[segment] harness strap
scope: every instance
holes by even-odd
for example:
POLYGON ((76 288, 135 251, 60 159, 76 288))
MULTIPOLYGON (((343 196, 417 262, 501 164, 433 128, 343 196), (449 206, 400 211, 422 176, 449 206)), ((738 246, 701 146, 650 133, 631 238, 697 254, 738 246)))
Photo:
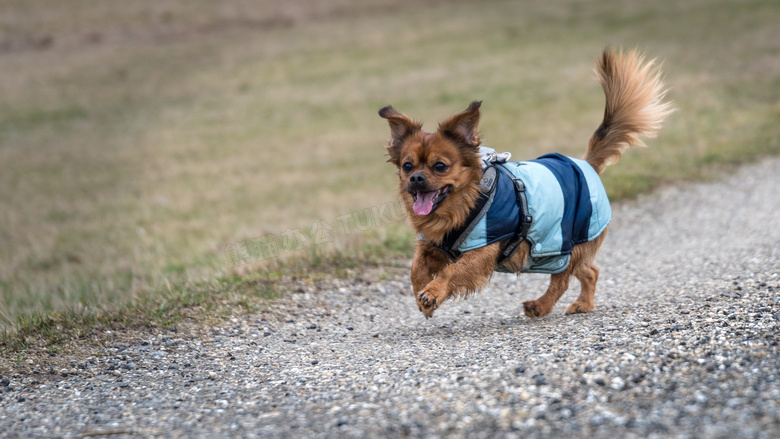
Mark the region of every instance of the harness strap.
POLYGON ((458 259, 462 253, 458 249, 467 238, 479 222, 487 213, 493 201, 495 195, 499 173, 492 164, 488 164, 483 171, 483 176, 480 182, 480 190, 479 197, 474 207, 471 211, 463 226, 447 233, 443 238, 440 244, 434 244, 434 246, 446 253, 452 261, 458 259))
POLYGON ((488 211, 493 201, 499 176, 502 173, 513 181, 516 202, 520 211, 517 230, 513 236, 509 238, 501 250, 497 259, 497 267, 501 267, 517 250, 519 246, 526 238, 533 220, 529 212, 525 184, 521 179, 517 178, 499 162, 498 166, 488 165, 483 172, 483 178, 480 183, 481 189, 479 199, 462 227, 447 233, 440 244, 434 246, 446 253, 450 259, 454 261, 460 257, 462 253, 459 249, 461 245, 488 211), (500 167, 501 172, 495 170, 500 167))
POLYGON ((529 230, 533 221, 533 217, 529 214, 525 184, 521 179, 517 178, 501 164, 500 167, 505 173, 513 181, 517 205, 520 211, 517 231, 513 237, 508 240, 501 251, 497 260, 497 266, 501 267, 508 259, 512 257, 517 250, 519 246, 526 238, 529 230))

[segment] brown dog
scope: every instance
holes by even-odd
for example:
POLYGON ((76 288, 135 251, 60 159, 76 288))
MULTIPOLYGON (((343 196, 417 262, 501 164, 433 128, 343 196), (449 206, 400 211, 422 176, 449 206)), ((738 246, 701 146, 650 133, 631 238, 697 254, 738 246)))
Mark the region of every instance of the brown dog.
MULTIPOLYGON (((520 234, 465 251, 448 252, 442 245, 449 233, 466 225, 484 202, 483 158, 479 151, 481 144, 478 128, 480 102, 473 102, 466 110, 443 121, 434 133, 422 131, 422 124, 388 106, 381 109, 378 114, 389 121, 392 136, 387 146, 389 162, 397 166, 400 179, 399 191, 407 209, 413 226, 419 236, 411 272, 411 279, 418 307, 426 317, 431 317, 436 309, 451 296, 467 297, 486 284, 496 269, 519 273, 528 268, 529 257, 533 257, 530 238, 520 234), (507 250, 513 238, 517 238, 516 247, 507 250)), ((662 102, 665 94, 658 69, 654 68, 654 61, 644 62, 644 58, 635 51, 625 53, 606 49, 597 61, 596 72, 607 98, 603 121, 589 141, 583 164, 598 179, 594 171, 600 174, 607 166, 618 161, 623 151, 633 145, 644 145, 638 136, 654 137, 663 120, 672 110, 669 102, 662 102)), ((555 304, 567 289, 572 274, 582 283, 581 295, 566 309, 566 314, 590 312, 594 309, 594 296, 599 270, 593 261, 606 235, 606 224, 596 235, 573 243, 573 247, 564 252, 569 265, 552 275, 548 290, 539 299, 523 302, 525 315, 532 317, 548 315, 555 304)), ((518 211, 527 212, 519 194, 525 190, 521 180, 516 185, 518 211)), ((536 220, 527 215, 529 224, 536 220)))

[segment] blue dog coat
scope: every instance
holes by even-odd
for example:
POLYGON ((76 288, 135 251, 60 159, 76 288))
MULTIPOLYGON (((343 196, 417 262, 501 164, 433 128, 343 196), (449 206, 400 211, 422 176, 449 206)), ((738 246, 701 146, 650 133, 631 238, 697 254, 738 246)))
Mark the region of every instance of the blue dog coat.
MULTIPOLYGON (((530 246, 529 260, 522 271, 555 274, 567 268, 574 245, 593 240, 603 232, 611 218, 611 211, 606 192, 597 173, 586 161, 557 154, 548 154, 533 160, 521 162, 505 162, 492 149, 481 147, 485 164, 484 173, 492 166, 501 167, 500 172, 495 172, 495 181, 488 189, 490 193, 483 193, 485 202, 478 205, 462 229, 448 233, 439 247, 455 259, 463 252, 483 247, 489 244, 511 238, 529 241, 530 246), (524 190, 531 227, 522 227, 522 212, 524 202, 515 190, 518 185, 524 190)), ((499 266, 498 270, 507 271, 499 266)))

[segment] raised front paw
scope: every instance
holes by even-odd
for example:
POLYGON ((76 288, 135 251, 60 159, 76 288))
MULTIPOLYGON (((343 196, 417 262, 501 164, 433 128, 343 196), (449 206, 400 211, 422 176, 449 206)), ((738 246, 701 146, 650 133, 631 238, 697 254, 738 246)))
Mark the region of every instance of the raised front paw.
POLYGON ((443 290, 432 282, 416 295, 418 307, 427 319, 433 316, 434 311, 447 299, 446 290, 443 290))

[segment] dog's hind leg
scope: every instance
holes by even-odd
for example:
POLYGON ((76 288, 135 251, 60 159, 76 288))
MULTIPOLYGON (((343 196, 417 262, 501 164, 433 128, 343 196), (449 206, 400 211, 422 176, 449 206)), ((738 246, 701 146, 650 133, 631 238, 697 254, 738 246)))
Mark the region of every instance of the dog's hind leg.
POLYGON ((594 261, 597 253, 607 234, 606 228, 598 237, 589 242, 576 245, 573 249, 569 266, 561 273, 552 275, 550 285, 545 293, 538 300, 523 302, 525 314, 530 317, 540 317, 549 314, 555 304, 568 288, 570 278, 573 274, 580 281, 582 288, 580 295, 566 310, 566 314, 589 312, 595 309, 594 296, 599 273, 599 269, 595 266, 594 261))
POLYGON ((551 275, 550 283, 546 292, 536 300, 523 302, 524 312, 528 317, 541 317, 550 313, 553 307, 568 288, 570 278, 572 274, 571 268, 567 268, 566 270, 560 273, 551 275))
POLYGON ((607 234, 607 228, 597 238, 589 242, 575 246, 572 256, 573 275, 581 282, 581 291, 579 297, 565 310, 565 314, 584 313, 595 310, 594 296, 599 275, 599 270, 594 261, 597 253, 607 234))
POLYGON ((593 263, 581 264, 575 269, 574 274, 581 283, 581 291, 578 297, 565 311, 566 314, 581 313, 589 312, 595 309, 594 296, 599 273, 599 270, 593 263))

